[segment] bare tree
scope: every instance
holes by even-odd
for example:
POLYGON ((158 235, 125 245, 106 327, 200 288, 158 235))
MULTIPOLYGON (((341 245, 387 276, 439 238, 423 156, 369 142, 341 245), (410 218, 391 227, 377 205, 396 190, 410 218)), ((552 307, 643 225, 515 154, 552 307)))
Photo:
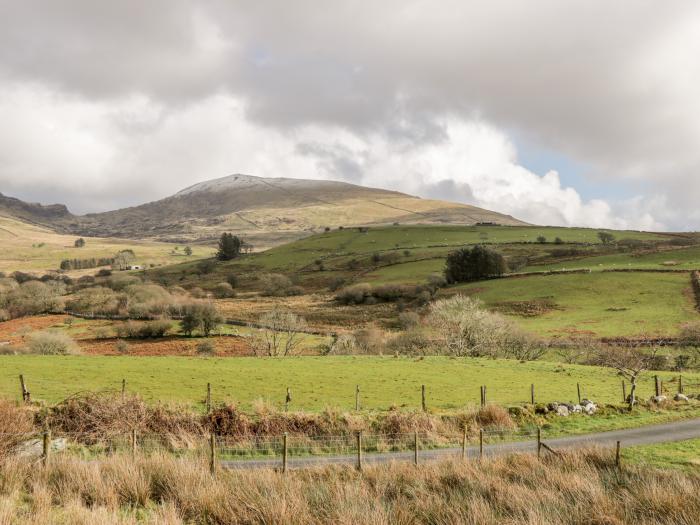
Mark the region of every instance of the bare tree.
POLYGON ((656 361, 656 357, 660 346, 654 345, 648 348, 642 348, 641 342, 630 342, 621 346, 602 345, 598 348, 596 358, 597 364, 615 369, 623 377, 629 381, 631 386, 628 401, 630 409, 636 404, 636 390, 638 381, 645 371, 651 369, 656 361))
POLYGON ((307 325, 304 319, 291 312, 275 309, 261 316, 258 321, 259 329, 252 339, 252 344, 255 354, 260 357, 282 357, 292 355, 296 352, 304 337, 304 331, 307 325))

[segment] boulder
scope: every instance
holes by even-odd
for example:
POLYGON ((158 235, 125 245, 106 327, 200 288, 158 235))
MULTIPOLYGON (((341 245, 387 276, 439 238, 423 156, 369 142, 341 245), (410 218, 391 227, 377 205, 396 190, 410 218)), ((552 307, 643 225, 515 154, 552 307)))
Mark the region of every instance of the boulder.
POLYGON ((674 401, 677 401, 688 402, 689 400, 688 396, 685 395, 681 393, 676 393, 674 396, 674 401))
POLYGON ((583 412, 587 414, 587 415, 591 415, 595 413, 597 411, 597 407, 598 406, 593 403, 589 403, 583 406, 583 412))
POLYGON ((574 405, 573 404, 570 410, 573 413, 581 413, 583 409, 581 405, 577 404, 574 405))
POLYGON ((565 417, 569 416, 569 410, 567 406, 565 405, 558 405, 557 410, 556 408, 556 413, 558 416, 565 417))
MULTIPOLYGON (((42 456, 43 452, 43 439, 32 439, 19 444, 16 449, 17 457, 38 458, 42 456)), ((63 438, 52 439, 50 445, 50 452, 59 452, 65 450, 67 447, 67 440, 63 438)))
POLYGON ((653 396, 650 398, 650 402, 657 404, 663 403, 663 402, 667 401, 667 397, 664 395, 661 395, 657 396, 653 396))

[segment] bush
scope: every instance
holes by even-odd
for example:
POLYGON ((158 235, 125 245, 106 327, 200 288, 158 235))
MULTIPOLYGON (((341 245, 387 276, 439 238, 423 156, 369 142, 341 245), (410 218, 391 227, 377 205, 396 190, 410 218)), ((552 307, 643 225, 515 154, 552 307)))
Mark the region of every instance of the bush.
POLYGON ((344 286, 346 282, 346 279, 342 277, 336 276, 330 280, 330 281, 328 285, 329 290, 334 292, 338 290, 344 286))
POLYGON ((70 336, 62 332, 56 331, 44 331, 34 333, 29 336, 29 341, 27 345, 29 351, 34 354, 47 355, 72 355, 81 353, 77 345, 70 336))
POLYGON ((391 338, 387 344, 387 350, 392 353, 403 355, 425 355, 431 352, 433 345, 431 340, 427 338, 425 334, 420 329, 412 328, 397 335, 391 338))
POLYGON ((495 356, 503 354, 523 360, 539 358, 541 347, 531 340, 510 321, 498 314, 489 312, 483 308, 481 302, 470 297, 458 295, 451 298, 438 301, 432 304, 428 321, 441 339, 440 348, 450 355, 475 357, 482 356, 495 356))
POLYGON ((208 340, 204 340, 199 342, 196 347, 196 351, 197 355, 204 356, 210 356, 214 355, 215 351, 215 346, 212 341, 208 340))
POLYGON ((125 354, 129 353, 130 349, 130 346, 126 341, 122 340, 118 340, 115 346, 117 351, 121 354, 125 354))
POLYGON ((679 337, 681 344, 688 346, 696 347, 700 346, 700 322, 693 322, 684 325, 681 330, 679 337))
POLYGON ((278 297, 296 295, 302 295, 304 290, 297 286, 294 286, 291 280, 287 276, 280 274, 266 274, 261 277, 263 293, 264 295, 278 297))
POLYGON ((371 294, 372 289, 370 285, 365 283, 353 285, 342 289, 337 292, 335 296, 335 299, 342 304, 346 304, 350 305, 355 304, 362 304, 371 294))
POLYGON ((280 357, 292 355, 296 353, 304 337, 303 332, 307 326, 304 319, 291 312, 276 309, 261 316, 258 322, 260 327, 252 339, 252 346, 257 356, 280 357))
POLYGON ((237 296, 233 288, 228 282, 223 282, 216 285, 213 290, 214 296, 221 299, 226 298, 231 298, 237 296))
POLYGON ((380 330, 373 327, 356 330, 353 334, 357 351, 357 352, 363 354, 379 354, 384 346, 385 340, 384 333, 380 330))
POLYGON ((155 321, 140 322, 130 321, 117 325, 115 329, 118 337, 123 338, 136 338, 140 339, 151 338, 160 338, 165 336, 172 327, 172 322, 167 320, 153 320, 155 321))
POLYGON ((116 291, 124 291, 127 287, 143 283, 142 280, 138 277, 134 275, 124 274, 113 274, 106 282, 106 286, 116 291))
POLYGON ((399 323, 404 329, 408 329, 416 327, 420 324, 420 315, 415 312, 409 311, 405 312, 401 312, 398 317, 399 323))
POLYGON ((216 264, 214 260, 206 259, 208 260, 203 260, 198 263, 196 267, 199 274, 202 275, 210 274, 216 268, 216 264))
POLYGON ((465 248, 457 250, 448 254, 446 262, 445 277, 448 283, 468 282, 493 277, 497 277, 505 273, 507 267, 504 257, 497 252, 484 246, 478 245, 471 248, 465 248))
POLYGON ((70 311, 88 314, 117 315, 126 306, 127 300, 126 296, 118 293, 109 288, 98 286, 96 287, 82 289, 75 293, 66 303, 66 309, 70 311))
POLYGON ((60 295, 65 291, 62 283, 57 282, 43 283, 39 281, 26 281, 18 286, 4 286, 8 291, 0 295, 0 308, 7 312, 8 317, 15 318, 30 315, 35 315, 60 310, 62 307, 62 301, 60 295))
POLYGON ((186 335, 191 336, 195 330, 199 330, 203 335, 208 337, 224 320, 216 308, 212 303, 202 302, 185 304, 182 308, 182 315, 181 326, 182 330, 186 335))
POLYGON ((237 288, 239 284, 239 280, 237 275, 233 274, 229 274, 226 278, 226 282, 233 288, 237 288))

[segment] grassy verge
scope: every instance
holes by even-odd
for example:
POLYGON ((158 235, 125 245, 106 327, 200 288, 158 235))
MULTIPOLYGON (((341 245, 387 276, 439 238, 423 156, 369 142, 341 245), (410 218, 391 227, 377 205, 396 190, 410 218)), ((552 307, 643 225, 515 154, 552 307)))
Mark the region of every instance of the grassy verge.
POLYGON ((636 446, 623 449, 622 455, 624 463, 641 464, 665 468, 672 468, 700 472, 700 439, 682 441, 652 445, 636 446))

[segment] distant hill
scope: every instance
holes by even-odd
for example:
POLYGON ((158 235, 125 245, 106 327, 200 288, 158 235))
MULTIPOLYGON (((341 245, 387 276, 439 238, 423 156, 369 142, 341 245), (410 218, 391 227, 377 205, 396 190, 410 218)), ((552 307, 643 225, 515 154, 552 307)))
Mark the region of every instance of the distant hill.
POLYGON ((16 198, 6 196, 0 193, 0 216, 16 218, 28 223, 39 224, 61 223, 72 220, 73 216, 68 210, 66 206, 61 204, 44 205, 37 203, 28 203, 16 198))
POLYGON ((55 217, 49 216, 48 207, 43 207, 45 219, 37 209, 30 220, 50 226, 60 231, 86 236, 117 237, 185 242, 206 242, 217 238, 223 230, 240 234, 258 248, 277 244, 329 228, 393 224, 464 224, 489 223, 505 225, 521 225, 525 224, 512 217, 468 205, 420 198, 394 191, 370 188, 337 181, 282 178, 266 178, 239 174, 199 183, 161 200, 118 210, 73 217, 64 206, 55 210, 55 217))

